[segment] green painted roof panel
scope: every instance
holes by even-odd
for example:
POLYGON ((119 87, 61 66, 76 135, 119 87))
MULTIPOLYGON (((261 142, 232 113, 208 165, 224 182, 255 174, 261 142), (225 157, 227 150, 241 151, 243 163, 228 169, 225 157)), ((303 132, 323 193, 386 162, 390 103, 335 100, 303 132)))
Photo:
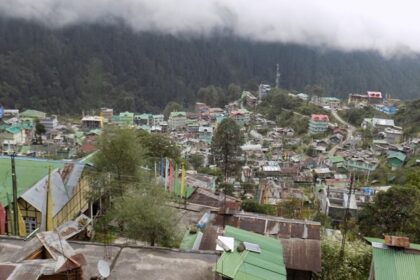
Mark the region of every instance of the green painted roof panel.
MULTIPOLYGON (((63 168, 65 163, 58 161, 50 161, 38 159, 26 158, 16 158, 16 170, 18 193, 18 197, 40 180, 44 177, 48 175, 48 169, 50 166, 52 170, 58 168, 63 168)), ((11 161, 9 157, 0 157, 0 201, 3 205, 7 205, 7 197, 6 195, 8 192, 10 199, 12 194, 12 186, 11 165, 11 161)))
POLYGON ((261 249, 261 253, 252 252, 248 251, 238 252, 236 250, 232 252, 224 252, 217 262, 216 269, 217 272, 227 277, 237 280, 257 280, 280 279, 286 279, 286 269, 284 263, 282 246, 279 240, 233 227, 227 226, 225 229, 225 236, 232 237, 235 239, 235 249, 240 242, 249 242, 258 244, 261 249))

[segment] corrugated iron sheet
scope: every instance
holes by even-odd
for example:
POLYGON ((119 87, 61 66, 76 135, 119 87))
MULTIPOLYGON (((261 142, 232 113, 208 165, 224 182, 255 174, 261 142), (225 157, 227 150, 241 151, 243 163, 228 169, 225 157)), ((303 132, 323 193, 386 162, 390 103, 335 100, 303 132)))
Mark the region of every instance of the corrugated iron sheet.
POLYGON ((319 272, 321 271, 321 257, 320 240, 312 240, 304 239, 292 238, 290 239, 280 239, 283 246, 285 264, 288 269, 302 270, 306 271, 319 272))
POLYGON ((377 248, 373 247, 373 256, 375 279, 378 280, 416 280, 420 279, 420 254, 408 253, 403 250, 385 249, 377 248))

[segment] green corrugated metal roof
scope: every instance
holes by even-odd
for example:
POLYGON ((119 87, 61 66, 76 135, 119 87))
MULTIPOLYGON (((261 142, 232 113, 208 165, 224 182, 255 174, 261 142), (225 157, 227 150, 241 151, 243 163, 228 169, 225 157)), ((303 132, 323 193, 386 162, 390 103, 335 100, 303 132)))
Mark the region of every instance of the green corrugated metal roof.
POLYGON ((250 251, 237 252, 236 249, 232 252, 224 252, 216 264, 216 271, 226 277, 237 280, 257 280, 286 279, 286 269, 284 263, 282 246, 279 240, 233 227, 227 226, 225 229, 225 236, 232 237, 235 239, 235 249, 240 242, 249 242, 258 244, 261 249, 261 253, 250 252, 250 251))
POLYGON ((420 255, 413 254, 407 253, 403 251, 399 251, 392 249, 373 248, 373 258, 375 278, 377 280, 420 280, 420 255))
POLYGON ((196 233, 190 233, 189 229, 188 231, 187 229, 186 233, 185 233, 180 245, 180 249, 189 250, 191 250, 192 249, 196 239, 197 239, 198 234, 196 233))
POLYGON ((335 163, 344 162, 344 158, 340 156, 330 156, 328 159, 333 163, 335 163))
POLYGON ((399 160, 404 162, 406 158, 406 155, 404 153, 398 152, 394 152, 390 151, 392 152, 388 152, 387 158, 389 159, 391 158, 395 158, 399 159, 399 160))
MULTIPOLYGON (((377 280, 416 280, 420 279, 420 255, 403 250, 398 250, 386 247, 382 248, 372 247, 373 257, 373 263, 375 278, 377 280)), ((384 243, 384 239, 374 238, 364 238, 371 243, 384 243)), ((415 244, 411 243, 409 248, 420 250, 420 244, 415 244)))
POLYGON ((26 110, 20 114, 21 117, 38 118, 40 119, 45 117, 47 113, 35 110, 26 110))
POLYGON ((179 117, 186 116, 186 112, 183 112, 179 111, 177 112, 171 112, 169 117, 179 117))
MULTIPOLYGON (((37 159, 25 158, 16 158, 16 173, 17 177, 18 197, 40 180, 48 174, 48 169, 51 165, 52 170, 56 168, 63 168, 65 163, 58 161, 50 161, 37 159)), ((10 198, 12 194, 12 186, 11 165, 11 161, 9 157, 0 157, 0 201, 3 205, 7 205, 7 200, 6 193, 8 193, 10 198)))

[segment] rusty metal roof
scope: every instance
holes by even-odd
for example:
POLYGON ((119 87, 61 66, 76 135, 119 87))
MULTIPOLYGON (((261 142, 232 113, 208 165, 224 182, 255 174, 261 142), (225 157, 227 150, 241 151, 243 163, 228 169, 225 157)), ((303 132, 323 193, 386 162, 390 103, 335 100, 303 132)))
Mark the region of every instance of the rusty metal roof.
POLYGON ((306 271, 319 272, 321 271, 321 257, 320 240, 313 240, 294 238, 288 239, 280 239, 283 246, 285 264, 288 269, 302 270, 306 271))

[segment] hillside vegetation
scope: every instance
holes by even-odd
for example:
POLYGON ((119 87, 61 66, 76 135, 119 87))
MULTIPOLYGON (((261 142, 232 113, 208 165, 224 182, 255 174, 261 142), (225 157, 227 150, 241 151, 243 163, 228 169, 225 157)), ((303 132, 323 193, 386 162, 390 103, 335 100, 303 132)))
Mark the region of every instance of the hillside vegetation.
POLYGON ((187 107, 197 100, 197 93, 201 87, 215 86, 228 93, 228 87, 232 82, 244 89, 255 90, 261 81, 274 83, 276 63, 280 65, 281 87, 302 91, 308 86, 320 85, 328 95, 345 96, 349 93, 370 90, 379 90, 397 97, 412 98, 420 93, 420 61, 419 57, 385 59, 378 54, 370 52, 345 53, 287 44, 271 43, 259 43, 236 38, 230 34, 218 34, 208 38, 181 38, 153 33, 136 33, 121 24, 110 25, 88 24, 57 29, 49 29, 32 22, 0 18, 0 103, 8 107, 31 108, 60 113, 80 112, 93 107, 110 106, 118 110, 159 111, 170 101, 176 101, 187 107))

